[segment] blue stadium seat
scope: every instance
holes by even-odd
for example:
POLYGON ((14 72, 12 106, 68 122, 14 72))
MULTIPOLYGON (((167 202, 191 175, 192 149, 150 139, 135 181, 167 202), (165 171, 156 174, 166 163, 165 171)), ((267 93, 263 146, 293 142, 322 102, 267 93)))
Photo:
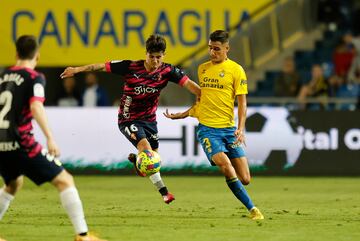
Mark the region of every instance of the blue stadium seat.
POLYGON ((299 70, 300 80, 302 85, 305 84, 309 83, 309 82, 311 79, 311 70, 309 69, 307 70, 299 70))
POLYGON ((258 90, 257 92, 257 96, 260 97, 270 97, 274 96, 273 90, 265 89, 261 90, 258 90))
POLYGON ((273 81, 279 76, 280 72, 281 71, 267 71, 265 75, 265 79, 268 80, 273 81))
MULTIPOLYGON (((337 97, 349 98, 353 97, 355 98, 359 96, 360 94, 360 84, 346 84, 348 85, 343 85, 338 89, 337 93, 337 97)), ((339 107, 338 105, 338 109, 343 110, 352 110, 356 109, 356 105, 354 104, 341 104, 339 107)))
POLYGON ((315 62, 315 57, 313 51, 296 51, 295 54, 295 60, 297 69, 301 70, 303 69, 307 69, 311 68, 311 67, 315 62))
POLYGON ((360 88, 359 84, 346 84, 348 85, 343 85, 338 89, 337 93, 337 97, 348 97, 346 98, 353 97, 358 97, 360 88))

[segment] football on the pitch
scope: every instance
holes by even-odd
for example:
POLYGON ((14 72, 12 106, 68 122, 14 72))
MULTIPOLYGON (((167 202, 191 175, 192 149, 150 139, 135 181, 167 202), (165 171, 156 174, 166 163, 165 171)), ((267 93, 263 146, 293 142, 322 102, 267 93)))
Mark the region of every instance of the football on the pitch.
POLYGON ((144 150, 138 154, 136 162, 137 169, 142 173, 147 175, 147 176, 151 175, 160 171, 161 165, 161 160, 159 155, 157 152, 150 150, 144 150))

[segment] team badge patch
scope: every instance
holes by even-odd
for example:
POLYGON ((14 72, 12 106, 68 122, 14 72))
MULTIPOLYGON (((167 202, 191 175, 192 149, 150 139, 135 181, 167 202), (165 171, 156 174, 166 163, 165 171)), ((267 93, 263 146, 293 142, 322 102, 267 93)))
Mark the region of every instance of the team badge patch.
POLYGON ((225 71, 223 69, 219 74, 220 77, 224 77, 225 75, 225 71))
POLYGON ((43 98, 45 95, 44 87, 41 84, 37 83, 36 83, 33 88, 34 94, 34 96, 43 98))

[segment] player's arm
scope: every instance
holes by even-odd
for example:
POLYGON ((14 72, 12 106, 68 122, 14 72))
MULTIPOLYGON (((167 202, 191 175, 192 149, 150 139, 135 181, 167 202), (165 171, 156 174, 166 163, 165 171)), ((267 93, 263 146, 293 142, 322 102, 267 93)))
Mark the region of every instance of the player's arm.
POLYGON ((235 135, 237 139, 237 142, 241 144, 245 144, 245 124, 246 120, 247 104, 246 95, 244 94, 242 94, 237 96, 238 106, 238 124, 236 132, 235 130, 235 135))
POLYGON ((184 84, 183 86, 189 90, 189 91, 197 96, 197 99, 199 99, 201 94, 201 89, 199 85, 190 79, 188 79, 184 84))
POLYGON ((198 118, 198 110, 199 102, 196 102, 192 107, 187 110, 183 112, 173 113, 169 113, 168 109, 165 110, 167 111, 163 113, 165 117, 175 120, 176 119, 181 119, 185 118, 189 116, 193 117, 198 118))
POLYGON ((165 110, 167 111, 163 113, 165 117, 166 117, 173 120, 178 119, 183 119, 189 116, 189 115, 191 108, 190 108, 184 112, 173 113, 169 113, 168 109, 165 110))
POLYGON ((36 100, 31 102, 30 107, 30 108, 32 115, 40 127, 47 140, 47 145, 49 153, 54 156, 58 156, 60 155, 60 151, 54 139, 48 123, 48 121, 43 104, 41 101, 36 101, 36 100))
POLYGON ((106 71, 106 68, 105 63, 95 63, 97 64, 93 64, 76 67, 68 67, 63 71, 65 72, 61 73, 60 77, 63 78, 71 77, 78 73, 83 72, 102 71, 106 71))

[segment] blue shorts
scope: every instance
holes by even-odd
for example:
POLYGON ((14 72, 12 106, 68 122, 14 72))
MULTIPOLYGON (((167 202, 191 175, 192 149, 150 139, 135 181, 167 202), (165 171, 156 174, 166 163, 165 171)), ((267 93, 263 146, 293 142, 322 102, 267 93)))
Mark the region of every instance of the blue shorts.
POLYGON ((43 183, 52 181, 60 172, 64 169, 58 159, 48 155, 47 151, 43 150, 33 157, 29 157, 27 152, 22 150, 15 151, 5 152, 0 152, 0 175, 2 176, 5 183, 7 185, 12 181, 17 179, 19 176, 24 175, 26 176, 36 184, 40 185, 43 183))
POLYGON ((230 159, 237 158, 245 156, 245 153, 243 149, 240 145, 234 144, 236 140, 234 133, 236 129, 235 127, 223 128, 214 128, 199 124, 196 130, 197 138, 203 149, 207 157, 211 164, 211 165, 215 166, 215 164, 212 160, 212 157, 216 154, 220 152, 224 152, 230 159))
POLYGON ((137 145, 141 139, 146 138, 151 146, 152 149, 158 149, 159 145, 159 139, 158 135, 157 122, 139 121, 129 121, 127 122, 119 123, 119 128, 123 135, 137 148, 137 145))

